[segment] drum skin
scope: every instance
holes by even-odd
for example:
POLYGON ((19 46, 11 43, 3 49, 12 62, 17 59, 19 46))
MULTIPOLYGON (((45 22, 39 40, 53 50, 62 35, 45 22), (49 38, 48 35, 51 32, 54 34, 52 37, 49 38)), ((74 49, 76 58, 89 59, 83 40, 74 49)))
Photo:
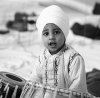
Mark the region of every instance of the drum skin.
POLYGON ((20 98, 21 93, 24 86, 26 82, 26 80, 25 79, 19 76, 12 73, 6 72, 1 71, 0 74, 0 91, 3 97, 4 98, 5 98, 6 95, 6 98, 14 98, 12 97, 16 98, 20 98), (8 87, 9 87, 9 88, 8 92, 7 90, 3 90, 8 87))

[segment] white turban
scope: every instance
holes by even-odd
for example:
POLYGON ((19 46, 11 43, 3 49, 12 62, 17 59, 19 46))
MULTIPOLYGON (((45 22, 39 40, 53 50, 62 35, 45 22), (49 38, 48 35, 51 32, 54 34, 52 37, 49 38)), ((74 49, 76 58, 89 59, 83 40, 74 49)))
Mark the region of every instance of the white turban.
POLYGON ((48 7, 43 10, 37 20, 36 25, 36 26, 38 30, 39 36, 42 36, 42 32, 44 28, 45 25, 49 23, 53 23, 57 25, 63 32, 66 38, 69 32, 69 22, 68 17, 67 17, 62 9, 56 5, 52 5, 48 7))

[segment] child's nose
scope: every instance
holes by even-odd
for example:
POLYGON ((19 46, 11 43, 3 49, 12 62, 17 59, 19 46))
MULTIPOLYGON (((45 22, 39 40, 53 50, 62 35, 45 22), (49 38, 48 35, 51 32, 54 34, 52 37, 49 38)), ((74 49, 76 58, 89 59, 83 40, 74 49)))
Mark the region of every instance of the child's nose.
POLYGON ((49 37, 49 39, 54 39, 54 34, 50 34, 49 37))

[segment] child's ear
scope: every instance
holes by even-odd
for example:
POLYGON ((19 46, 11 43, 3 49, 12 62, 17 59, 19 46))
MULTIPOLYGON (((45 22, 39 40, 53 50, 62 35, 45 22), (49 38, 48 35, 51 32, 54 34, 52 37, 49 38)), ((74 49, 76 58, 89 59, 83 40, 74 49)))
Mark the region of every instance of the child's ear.
POLYGON ((66 43, 66 39, 65 37, 64 44, 66 43))
POLYGON ((66 43, 66 37, 64 35, 64 39, 66 43))

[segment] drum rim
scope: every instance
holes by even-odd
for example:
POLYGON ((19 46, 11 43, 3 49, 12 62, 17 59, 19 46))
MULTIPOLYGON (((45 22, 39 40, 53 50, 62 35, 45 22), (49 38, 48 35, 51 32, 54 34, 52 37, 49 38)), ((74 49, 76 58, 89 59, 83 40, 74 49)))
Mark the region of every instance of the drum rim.
POLYGON ((0 78, 1 76, 4 82, 8 82, 9 80, 9 83, 13 86, 18 85, 22 87, 25 85, 26 81, 25 79, 13 73, 1 71, 0 74, 0 78), (21 82, 11 79, 5 75, 7 74, 17 77, 22 80, 21 82))

